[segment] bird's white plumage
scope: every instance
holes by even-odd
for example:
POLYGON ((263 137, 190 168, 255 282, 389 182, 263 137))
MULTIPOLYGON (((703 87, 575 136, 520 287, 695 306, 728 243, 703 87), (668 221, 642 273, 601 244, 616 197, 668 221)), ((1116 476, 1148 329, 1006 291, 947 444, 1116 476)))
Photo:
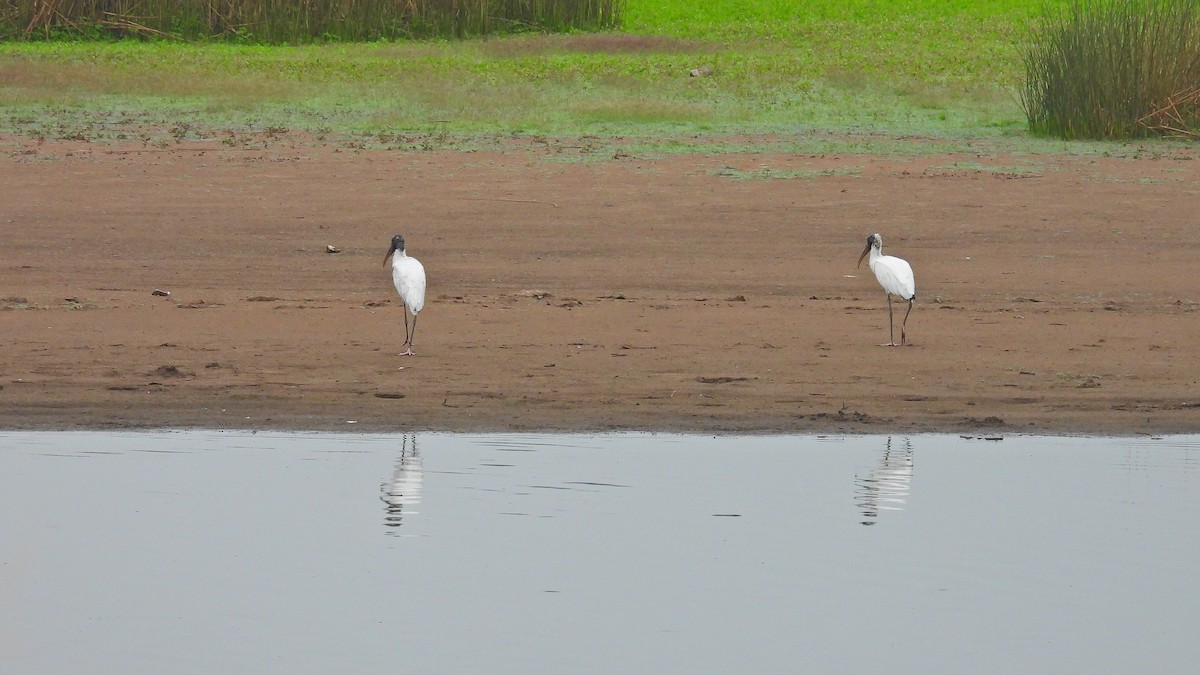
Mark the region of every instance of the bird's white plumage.
POLYGON ((416 259, 407 255, 404 251, 400 250, 393 253, 392 264, 392 274, 394 286, 408 309, 415 317, 423 308, 426 289, 426 275, 422 264, 416 259))
POLYGON ((873 247, 870 256, 869 265, 884 290, 907 301, 913 299, 915 295, 915 281, 912 269, 908 262, 897 257, 881 255, 878 249, 873 247))

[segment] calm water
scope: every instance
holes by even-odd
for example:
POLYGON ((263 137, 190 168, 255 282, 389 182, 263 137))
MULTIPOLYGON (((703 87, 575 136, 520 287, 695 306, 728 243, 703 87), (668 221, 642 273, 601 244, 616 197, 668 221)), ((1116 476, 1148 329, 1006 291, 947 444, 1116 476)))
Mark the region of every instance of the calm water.
POLYGON ((1000 441, 952 437, 714 437, 667 435, 301 435, 190 433, 0 433, 0 673, 57 673, 1191 673, 1200 662, 1200 436, 1123 439, 1008 437, 1000 441))

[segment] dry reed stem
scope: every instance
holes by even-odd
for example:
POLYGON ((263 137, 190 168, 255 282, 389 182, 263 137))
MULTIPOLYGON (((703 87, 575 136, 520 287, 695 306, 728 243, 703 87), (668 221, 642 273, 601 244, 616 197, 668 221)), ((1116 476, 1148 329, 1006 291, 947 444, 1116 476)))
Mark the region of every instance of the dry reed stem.
POLYGON ((1138 120, 1138 124, 1148 129, 1158 132, 1193 138, 1200 138, 1200 130, 1193 129, 1187 120, 1200 120, 1200 86, 1196 86, 1190 90, 1174 94, 1167 97, 1162 105, 1138 120))
POLYGON ((288 43, 330 39, 362 40, 479 35, 537 30, 556 31, 567 29, 592 30, 619 26, 624 0, 300 0, 88 0, 0 0, 0 7, 12 15, 27 40, 35 30, 44 32, 49 39, 58 30, 88 36, 99 30, 117 36, 169 37, 176 39, 202 39, 233 36, 261 43, 288 43))
POLYGON ((119 16, 112 12, 104 12, 105 15, 113 18, 98 20, 99 25, 111 27, 132 32, 140 32, 163 38, 168 38, 174 40, 182 40, 180 36, 145 26, 137 23, 127 18, 119 16))

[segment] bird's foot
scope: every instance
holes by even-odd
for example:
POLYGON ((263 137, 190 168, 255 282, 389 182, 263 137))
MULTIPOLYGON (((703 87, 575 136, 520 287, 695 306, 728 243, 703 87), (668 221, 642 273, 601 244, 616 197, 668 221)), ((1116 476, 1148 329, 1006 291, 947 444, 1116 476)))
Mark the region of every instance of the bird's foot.
POLYGON ((899 345, 893 341, 892 342, 886 343, 882 343, 878 346, 893 347, 902 346, 900 345, 899 345))
POLYGON ((412 351, 411 347, 409 347, 406 351, 399 354, 399 356, 416 356, 415 352, 412 351))

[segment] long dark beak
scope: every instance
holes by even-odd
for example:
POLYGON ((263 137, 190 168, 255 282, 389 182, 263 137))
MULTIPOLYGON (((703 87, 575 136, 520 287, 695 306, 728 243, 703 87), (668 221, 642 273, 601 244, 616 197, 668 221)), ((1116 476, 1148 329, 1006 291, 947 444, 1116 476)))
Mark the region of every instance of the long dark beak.
POLYGON ((872 247, 869 242, 861 254, 856 267, 860 267, 863 260, 869 253, 872 247))
POLYGON ((392 255, 396 250, 394 243, 389 249, 383 260, 383 263, 385 266, 392 255))

